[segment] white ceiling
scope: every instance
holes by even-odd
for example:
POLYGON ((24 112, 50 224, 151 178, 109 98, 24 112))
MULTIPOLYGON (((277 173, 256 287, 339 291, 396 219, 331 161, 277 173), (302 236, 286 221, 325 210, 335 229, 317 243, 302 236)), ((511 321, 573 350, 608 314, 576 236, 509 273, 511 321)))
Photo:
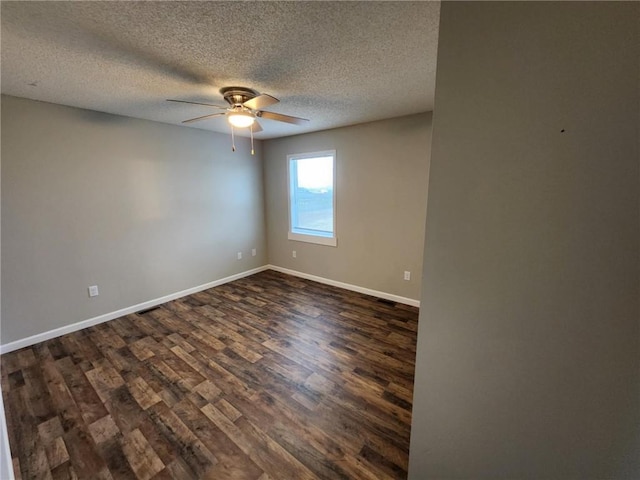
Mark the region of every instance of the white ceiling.
MULTIPOLYGON (((427 1, 247 2, 97 2, 1 1, 1 90, 4 94, 173 124, 216 111, 207 107, 166 102, 168 98, 226 105, 218 91, 223 86, 245 86, 279 98, 281 103, 264 109, 310 119, 305 127, 263 119, 259 120, 264 130, 255 137, 266 139, 320 130, 433 110, 436 57, 440 3, 427 1)), ((195 128, 229 133, 229 127, 223 117, 190 124, 195 128)))

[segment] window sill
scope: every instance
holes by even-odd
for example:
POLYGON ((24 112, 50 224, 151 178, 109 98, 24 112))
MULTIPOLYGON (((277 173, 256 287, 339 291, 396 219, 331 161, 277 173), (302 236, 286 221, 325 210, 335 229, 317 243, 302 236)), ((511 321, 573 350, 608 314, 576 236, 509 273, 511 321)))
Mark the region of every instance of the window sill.
POLYGON ((329 246, 337 247, 337 239, 334 237, 327 237, 303 234, 288 232, 288 239, 298 241, 322 245, 329 246))

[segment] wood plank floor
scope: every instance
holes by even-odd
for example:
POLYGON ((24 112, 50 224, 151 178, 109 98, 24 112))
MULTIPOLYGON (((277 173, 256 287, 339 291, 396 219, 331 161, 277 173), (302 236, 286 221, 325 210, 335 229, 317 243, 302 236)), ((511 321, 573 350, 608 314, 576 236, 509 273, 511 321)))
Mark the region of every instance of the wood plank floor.
POLYGON ((165 304, 149 312, 133 314, 1 356, 2 384, 13 464, 18 479, 218 479, 222 480, 397 479, 407 477, 407 473, 418 309, 270 271, 266 271, 165 304))

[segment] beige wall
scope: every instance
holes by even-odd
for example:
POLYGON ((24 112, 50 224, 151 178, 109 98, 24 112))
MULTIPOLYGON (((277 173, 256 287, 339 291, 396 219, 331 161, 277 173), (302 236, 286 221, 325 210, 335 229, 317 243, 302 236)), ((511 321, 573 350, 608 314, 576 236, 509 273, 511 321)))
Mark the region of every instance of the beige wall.
POLYGON ((250 156, 247 139, 238 139, 237 153, 231 153, 229 137, 225 135, 10 97, 2 96, 2 315, 1 342, 7 343, 259 267, 266 263, 261 148, 259 141, 255 157, 250 156), (88 298, 87 286, 99 285, 100 296, 88 298), (236 260, 237 251, 243 251, 243 260, 236 260), (251 248, 257 248, 257 257, 251 257, 251 248))
POLYGON ((325 131, 264 141, 264 147, 268 257, 271 264, 281 267, 411 299, 419 299, 426 208, 431 126, 431 114, 421 114, 325 131), (337 183, 336 187, 337 247, 333 247, 288 240, 287 155, 336 149, 337 183), (412 272, 411 281, 403 281, 404 270, 412 272), (292 258, 292 250, 297 251, 297 258, 292 258))
POLYGON ((433 139, 425 252, 425 272, 419 327, 409 477, 416 480, 477 479, 615 480, 640 478, 640 444, 639 247, 640 243, 639 50, 640 3, 442 2, 433 139))

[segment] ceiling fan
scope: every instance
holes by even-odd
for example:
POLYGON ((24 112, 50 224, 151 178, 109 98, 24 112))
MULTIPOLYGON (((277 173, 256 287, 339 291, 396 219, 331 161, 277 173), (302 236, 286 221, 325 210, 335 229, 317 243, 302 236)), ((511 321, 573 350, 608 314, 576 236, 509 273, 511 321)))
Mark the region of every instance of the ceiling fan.
POLYGON ((219 112, 190 119, 183 121, 184 124, 191 123, 219 116, 227 116, 228 121, 232 127, 241 128, 251 128, 251 133, 262 131, 261 127, 257 121, 257 118, 264 118, 299 125, 304 124, 310 120, 262 110, 264 108, 275 104, 280 101, 274 97, 267 94, 261 94, 255 90, 244 87, 231 86, 220 89, 220 92, 229 106, 221 106, 212 104, 171 99, 167 101, 206 106, 224 110, 224 112, 219 112))

